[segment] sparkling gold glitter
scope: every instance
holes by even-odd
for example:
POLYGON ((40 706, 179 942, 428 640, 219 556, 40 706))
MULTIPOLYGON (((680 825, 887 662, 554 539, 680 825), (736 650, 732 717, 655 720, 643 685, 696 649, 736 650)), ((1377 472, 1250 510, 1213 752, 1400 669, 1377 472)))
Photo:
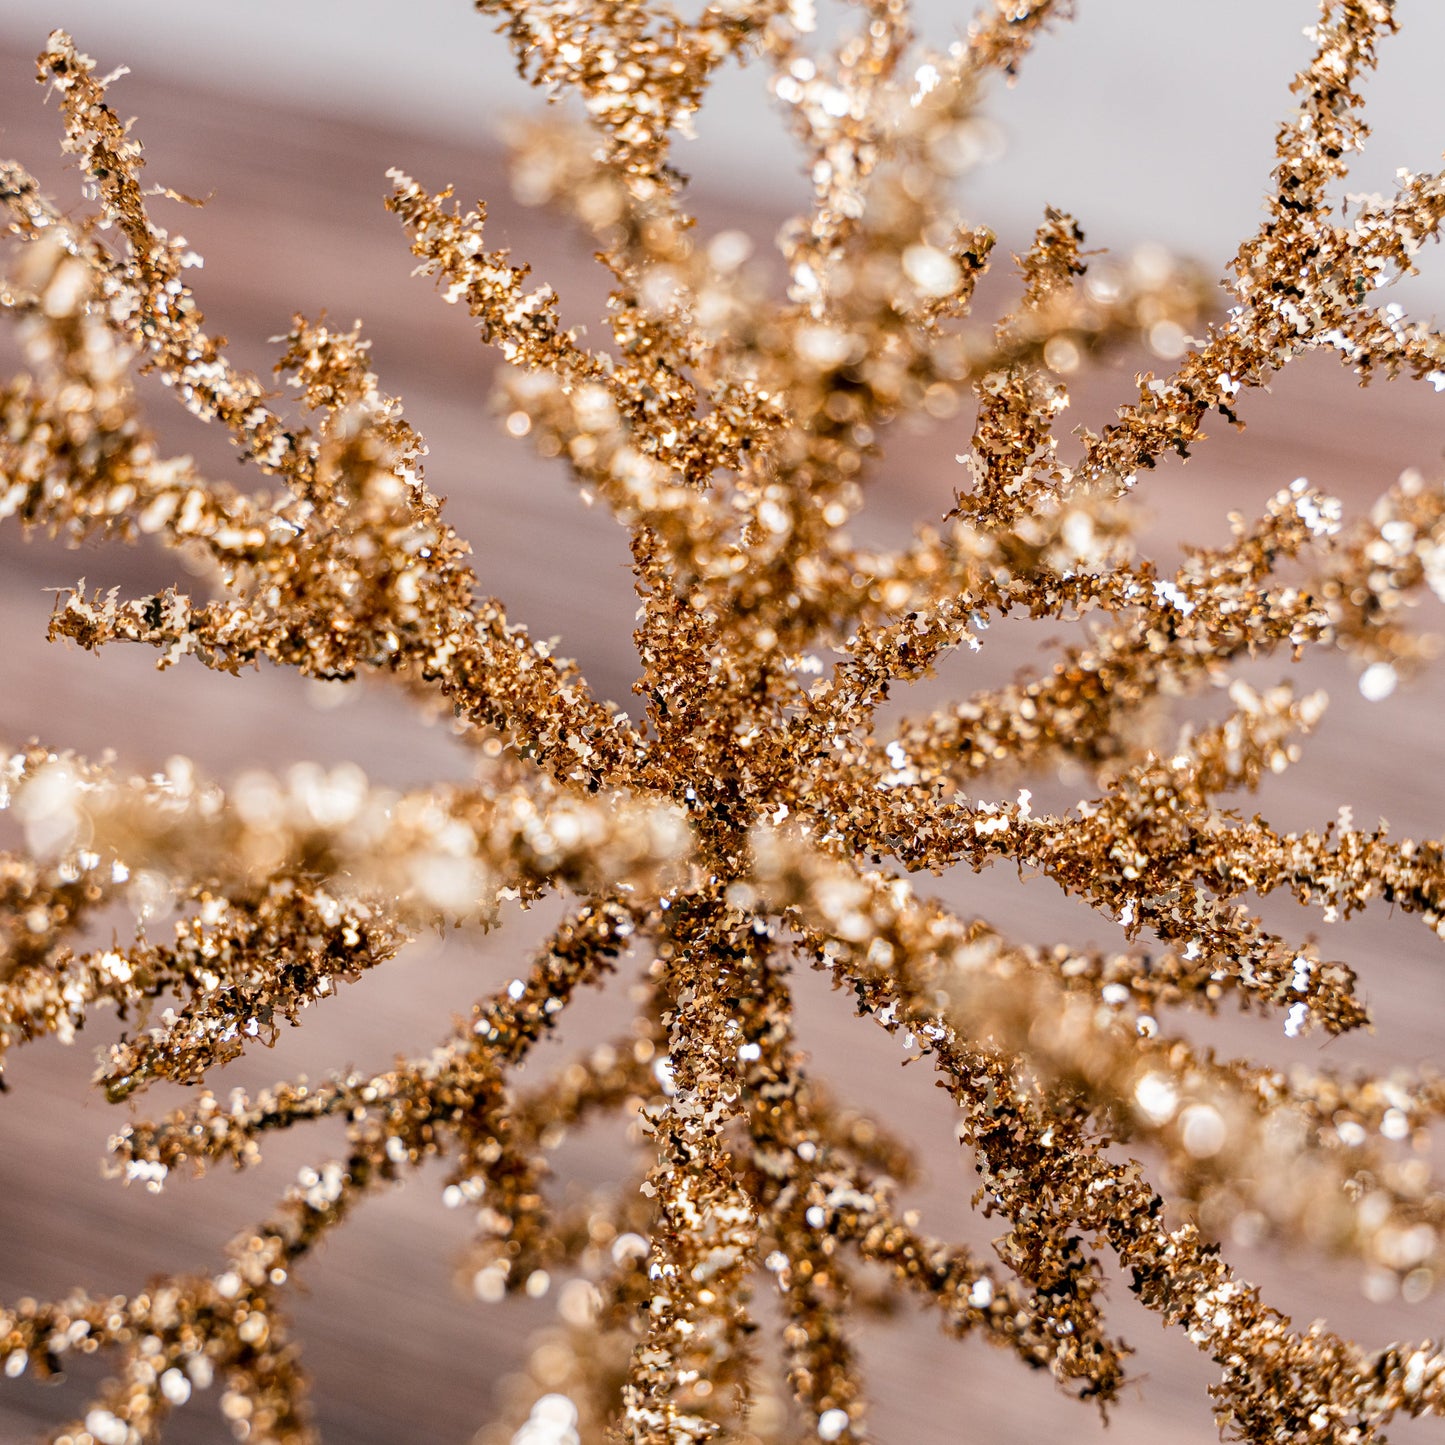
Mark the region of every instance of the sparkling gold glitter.
POLYGON ((1330 197, 1364 135, 1358 86, 1395 19, 1384 0, 1326 3, 1278 145, 1266 220, 1235 257, 1232 309, 1211 321, 1208 289, 1185 264, 1096 262, 1075 218, 1050 209, 1020 257, 1015 305, 988 329, 969 318, 995 236, 948 209, 949 183, 978 151, 978 96, 992 74, 1012 75, 1060 4, 997 0, 946 53, 917 44, 903 0, 875 0, 832 42, 805 0, 717 3, 686 21, 661 4, 492 0, 526 77, 579 98, 589 125, 529 124, 515 133, 518 195, 570 210, 613 279, 605 347, 564 328, 559 295, 486 240, 486 215, 393 170, 388 200, 426 274, 505 360, 504 429, 554 458, 629 530, 637 592, 640 722, 595 698, 578 672, 477 592, 466 548, 423 480, 424 443, 379 384, 363 337, 297 316, 276 363, 306 419, 292 421, 208 332, 186 274, 196 259, 150 215, 140 143, 110 107, 93 62, 57 31, 40 58, 92 209, 57 207, 16 161, 0 164, 8 264, 0 295, 29 367, 0 391, 0 514, 69 539, 157 537, 209 572, 212 599, 73 589, 57 601, 51 632, 87 647, 142 642, 170 664, 238 671, 265 659, 334 685, 371 673, 454 713, 477 780, 400 795, 343 766, 210 782, 182 759, 146 779, 34 744, 0 752, 0 795, 25 843, 0 859, 0 1052, 119 1016, 128 1032, 100 1050, 96 1082, 116 1101, 164 1080, 202 1085, 191 1105, 111 1139, 115 1172, 157 1190, 173 1170, 254 1165, 270 1133, 324 1117, 345 1121, 344 1156, 303 1169, 269 1220, 238 1237, 213 1275, 167 1277, 125 1296, 0 1305, 0 1357, 8 1380, 59 1372, 71 1352, 114 1351, 117 1373, 60 1437, 84 1445, 141 1445, 173 1410, 212 1394, 237 1439, 310 1442, 305 1382, 283 1318, 286 1289, 307 1255, 368 1196, 436 1155, 449 1160, 443 1200, 475 1221, 459 1273, 476 1298, 554 1300, 557 1322, 536 1339, 526 1393, 479 1441, 861 1441, 867 1414, 851 1319, 912 1294, 955 1336, 978 1335, 1102 1406, 1119 1398, 1127 1353, 1106 1322, 1100 1260, 1113 1255, 1136 1296, 1216 1363, 1215 1412, 1230 1439, 1377 1442, 1391 1417, 1445 1411, 1445 1354, 1430 1341, 1368 1353, 1318 1324, 1297 1330, 1225 1261, 1228 1240, 1292 1236, 1422 1300, 1445 1269, 1445 1200, 1425 1157, 1445 1086, 1427 1073, 1366 1077, 1221 1059, 1169 1032, 1177 1011, 1235 1005, 1277 1016, 1289 1037, 1368 1023, 1351 968, 1269 931, 1239 900, 1281 889, 1337 918, 1382 900, 1445 934, 1445 853, 1349 822, 1287 833, 1218 802, 1293 764, 1325 701, 1237 676, 1247 658, 1335 648, 1359 661, 1363 696, 1382 700, 1433 651, 1406 623, 1422 590, 1445 596, 1445 488, 1410 472, 1361 519, 1301 481, 1171 571, 1138 552, 1130 490, 1162 457, 1197 447, 1209 412, 1235 424, 1251 393, 1303 351, 1334 350, 1358 373, 1445 381, 1445 339, 1372 297, 1445 223, 1445 180, 1402 173, 1393 197, 1338 205, 1330 197), (522 972, 421 1058, 221 1100, 213 1072, 401 950, 428 924, 491 926, 500 902, 559 889, 574 907, 522 972), (977 1202, 1004 1225, 992 1259, 931 1236, 893 1198, 913 1167, 900 1143, 824 1089, 795 1041, 791 967, 822 969, 867 1017, 934 1064, 982 1178, 977 1202), (772 295, 736 230, 700 237, 668 153, 721 64, 750 57, 765 66, 811 177, 812 200, 781 232, 785 295, 772 295), (1166 953, 1024 947, 917 894, 901 873, 1002 860, 1042 875, 1166 953), (954 417, 971 391, 979 403, 955 507, 896 552, 863 551, 846 535, 889 420, 954 417), (1048 669, 886 728, 878 705, 1006 614, 1096 623, 1048 669), (603 986, 624 956, 645 968, 632 1030, 525 1091, 517 1071, 583 988, 603 986), (156 371, 190 412, 223 428, 274 491, 236 490, 157 450, 132 389, 136 371, 156 371), (562 1207, 547 1197, 548 1159, 571 1128, 606 1110, 631 1119, 638 1161, 616 1187, 562 1207), (1107 349, 1133 345, 1172 365, 1073 452, 1057 433, 1072 376, 1107 349), (1228 716, 1151 748, 1143 718, 1203 687, 1227 688, 1228 716), (1067 766, 1091 779, 1077 809, 1035 814, 1020 774, 1067 766), (120 902, 138 919, 133 941, 76 951, 88 922, 120 902), (781 1339, 759 1341, 753 1299, 778 1295, 781 1339), (1115 1145, 1148 1145, 1156 1179, 1115 1145))

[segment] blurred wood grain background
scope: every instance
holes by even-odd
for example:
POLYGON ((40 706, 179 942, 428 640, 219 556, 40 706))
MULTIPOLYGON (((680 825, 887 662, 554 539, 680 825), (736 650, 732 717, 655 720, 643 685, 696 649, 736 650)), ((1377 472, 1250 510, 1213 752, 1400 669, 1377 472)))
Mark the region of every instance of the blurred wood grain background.
MULTIPOLYGON (((492 243, 509 244, 561 293, 566 317, 598 327, 605 285, 584 244, 550 216, 514 204, 500 159, 425 137, 222 100, 153 78, 123 81, 115 103, 137 118, 153 181, 209 200, 199 211, 156 203, 207 261, 193 281, 213 329, 230 336, 236 359, 264 374, 294 310, 365 321, 379 375, 431 443, 428 478, 475 549, 480 582, 538 635, 557 634, 603 695, 630 702, 633 611, 625 533, 603 513, 583 507, 563 474, 503 434, 487 403, 493 364, 464 315, 415 278, 400 227, 381 208, 388 165, 490 203, 492 243)), ((175 558, 98 543, 75 552, 0 529, 0 740, 41 739, 149 769, 182 752, 222 777, 248 766, 356 759, 379 781, 408 786, 466 774, 463 750, 381 689, 355 688, 346 700, 273 668, 235 680, 188 665, 157 674, 151 654, 114 648, 93 657, 43 641, 53 590, 77 581, 134 592, 177 579, 175 558)), ((549 1302, 482 1306, 458 1289, 450 1273, 465 1222, 442 1208, 436 1169, 368 1205, 299 1279, 294 1311, 327 1442, 464 1442, 498 1407, 549 1302)), ((173 1183, 158 1197, 100 1177, 104 1143, 125 1116, 87 1089, 93 1048, 109 1036, 102 1020, 68 1049, 47 1042, 14 1054, 0 1111, 0 1299, 54 1295, 70 1286, 131 1291, 160 1270, 209 1269, 232 1231, 261 1216, 302 1163, 329 1157, 338 1140, 320 1132, 278 1140, 256 1172, 173 1183)), ((1132 1385, 1110 1425, 982 1344, 957 1345, 911 1308, 862 1334, 877 1439, 890 1442, 1109 1440, 1118 1445, 1201 1445, 1216 1438, 1206 1395, 1211 1366, 1140 1310, 1118 1279, 1110 1290, 1117 1326, 1137 1348, 1132 1385)), ((1439 475, 1442 409, 1429 388, 1403 383, 1360 390, 1339 366, 1304 361, 1243 408, 1249 429, 1214 436, 1191 462, 1164 467, 1139 489, 1150 544, 1167 556, 1181 543, 1223 540, 1231 508, 1251 513, 1298 474, 1339 492, 1353 516, 1409 465, 1439 475)), ((1370 705, 1343 660, 1271 658, 1245 669, 1256 683, 1288 676, 1330 690, 1333 704, 1303 763, 1242 804, 1286 826, 1323 825, 1343 803, 1415 837, 1441 835, 1443 680, 1431 674, 1370 705)), ((306 1026, 212 1082, 221 1089, 349 1065, 383 1068, 395 1053, 425 1050, 475 996, 514 972, 547 920, 541 909, 486 938, 424 942, 313 1013, 306 1026)), ((1229 1018, 1194 1027, 1200 1036, 1271 1061, 1370 1065, 1444 1063, 1439 944, 1416 919, 1372 915, 1334 927, 1270 899, 1269 920, 1359 967, 1379 1032, 1333 1044, 1284 1040, 1277 1024, 1229 1018)), ((819 1070, 917 1142, 926 1178, 908 1194, 932 1232, 986 1242, 993 1230, 969 1210, 973 1173, 954 1142, 949 1107, 922 1066, 901 1071, 895 1043, 806 976, 802 1033, 819 1070)), ((1318 1316, 1369 1345, 1445 1334, 1440 1293, 1415 1308, 1366 1301, 1355 1268, 1288 1251, 1230 1246, 1241 1269, 1302 1324, 1318 1316)), ((892 541, 948 506, 972 425, 967 410, 925 432, 893 427, 858 532, 892 541)), ((993 872, 944 880, 943 896, 1020 938, 1118 941, 1118 931, 1042 881, 993 872)), ((59 162, 57 112, 42 105, 29 54, 0 49, 0 149, 42 174, 64 207, 81 207, 78 176, 59 162)), ((1047 661, 1043 627, 996 624, 981 655, 957 658, 906 702, 911 710, 1047 661)), ((29 1440, 66 1419, 105 1372, 103 1359, 49 1389, 24 1379, 0 1386, 0 1442, 29 1440)), ((166 443, 221 477, 237 472, 230 448, 147 382, 153 419, 166 443)), ((533 1067, 549 1068, 619 1027, 623 999, 587 997, 533 1067)), ((1131 393, 1140 358, 1124 358, 1079 382, 1072 415, 1097 428, 1131 393)), ((621 1128, 607 1126, 564 1148, 558 1177, 597 1183, 612 1169, 621 1128)), ((766 244, 780 219, 750 197, 703 195, 702 228, 740 227, 766 244)), ((229 1433, 203 1396, 175 1417, 166 1439, 209 1443, 229 1433)), ((1439 1425, 1398 1426, 1399 1441, 1440 1439, 1439 1425)), ((174 1102, 157 1092, 136 1106, 147 1117, 174 1102)), ((0 363, 17 366, 12 337, 0 335, 0 363)))

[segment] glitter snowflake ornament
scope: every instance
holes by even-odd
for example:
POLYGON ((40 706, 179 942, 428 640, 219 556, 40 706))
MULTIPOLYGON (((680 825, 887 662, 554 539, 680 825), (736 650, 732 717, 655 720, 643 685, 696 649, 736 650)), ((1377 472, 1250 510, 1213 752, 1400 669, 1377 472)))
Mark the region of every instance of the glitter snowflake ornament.
POLYGON ((1442 930, 1442 849, 1340 824, 1289 834, 1218 803, 1292 764, 1323 700, 1242 678, 1245 660, 1334 648, 1358 660, 1365 697, 1383 698, 1430 655, 1406 610, 1444 577, 1445 488, 1412 472, 1360 519, 1300 481, 1171 570, 1139 554, 1131 493, 1301 353, 1331 349, 1362 375, 1442 376, 1441 334, 1371 299, 1445 222, 1443 177, 1402 174, 1394 196, 1339 206, 1331 193, 1364 135, 1356 86, 1395 20, 1381 0, 1326 3, 1279 147, 1265 222, 1239 249, 1222 318, 1193 270, 1150 261, 1089 277, 1076 220, 1051 209, 1017 263, 1011 310, 989 328, 969 318, 995 239, 948 209, 988 77, 1016 69, 1058 5, 1000 0, 942 53, 916 41, 903 0, 875 0, 825 41, 807 5, 738 0, 684 19, 661 4, 492 0, 524 75, 585 109, 586 127, 533 124, 516 142, 522 193, 571 212, 612 277, 605 347, 562 325, 558 295, 486 240, 486 215, 395 171, 388 201, 425 272, 504 358, 503 416, 628 528, 638 600, 636 722, 477 589, 466 548, 423 479, 424 443, 376 377, 362 336, 298 317, 277 363, 299 400, 293 417, 209 335, 185 272, 196 259, 153 218, 139 143, 108 106, 94 63, 57 31, 41 57, 91 209, 62 210, 16 161, 0 166, 7 253, 0 298, 29 368, 0 391, 0 516, 70 539, 156 537, 206 573, 209 594, 69 591, 50 630, 87 648, 140 642, 171 664, 240 672, 264 659, 319 680, 383 679, 427 709, 444 702, 476 761, 472 782, 397 794, 347 766, 213 783, 181 760, 146 778, 31 743, 0 754, 0 796, 25 844, 0 858, 0 1050, 124 1021, 96 1075, 108 1098, 134 1100, 159 1079, 201 1086, 187 1107, 119 1130, 110 1147, 120 1173, 155 1189, 173 1172, 254 1164, 272 1132, 342 1120, 346 1151, 312 1167, 210 1273, 138 1283, 134 1295, 0 1303, 0 1362, 18 1390, 80 1348, 109 1350, 116 1373, 59 1439, 74 1445, 141 1445, 211 1395, 239 1439, 293 1444, 316 1438, 284 1310, 292 1276, 365 1199, 434 1157, 446 1159, 445 1201, 475 1218, 465 1270, 480 1298, 553 1297, 547 1390, 478 1438, 512 1442, 866 1439, 853 1316, 912 1295, 954 1336, 979 1336, 1099 1406, 1119 1397, 1127 1353, 1104 1317, 1103 1267, 1214 1362, 1220 1429, 1246 1441, 1377 1442, 1390 1418, 1445 1408, 1445 1353, 1429 1342, 1370 1353, 1319 1325, 1299 1330, 1234 1271, 1207 1222, 1248 1209, 1261 1235, 1295 1235, 1408 1278, 1445 1268, 1445 1195, 1418 1166, 1445 1095, 1434 1076, 1279 1071, 1217 1056, 1170 1030, 1186 1009, 1272 1013, 1289 1036, 1367 1024, 1352 970, 1270 930, 1238 900, 1283 889, 1335 918, 1382 899, 1442 930), (418 1059, 223 1100, 211 1087, 224 1065, 438 923, 473 928, 554 891, 572 907, 526 969, 418 1059), (815 1078, 794 1037, 794 973, 811 966, 938 1071, 998 1236, 992 1256, 934 1238, 894 1202, 907 1152, 815 1078), (738 233, 701 234, 668 153, 721 65, 762 63, 812 178, 811 204, 781 232, 787 294, 773 295, 738 233), (978 409, 955 507, 896 551, 859 549, 847 535, 890 418, 945 414, 972 391, 978 409), (931 899, 904 875, 1000 860, 1043 875, 1163 952, 1028 947, 931 899), (883 721, 883 700, 1012 613, 1095 624, 1045 668, 904 722, 883 721), (624 956, 641 960, 646 984, 634 1028, 524 1091, 516 1072, 587 987, 604 985, 624 956), (608 1193, 561 1208, 544 1191, 545 1157, 566 1127, 608 1111, 637 1121, 646 1147, 608 1193), (160 452, 140 413, 132 378, 147 370, 233 441, 270 490, 238 490, 160 452), (1103 351, 1144 341, 1172 362, 1099 431, 1059 437, 1069 375, 1103 351), (1090 781, 1077 809, 1041 814, 1019 778, 1067 767, 1090 781), (1229 707, 1162 742, 1140 720, 1206 689, 1229 707), (92 948, 86 926, 122 899, 140 918, 133 941, 92 948), (780 1333, 765 1344, 753 1315, 762 1290, 778 1300, 780 1333))

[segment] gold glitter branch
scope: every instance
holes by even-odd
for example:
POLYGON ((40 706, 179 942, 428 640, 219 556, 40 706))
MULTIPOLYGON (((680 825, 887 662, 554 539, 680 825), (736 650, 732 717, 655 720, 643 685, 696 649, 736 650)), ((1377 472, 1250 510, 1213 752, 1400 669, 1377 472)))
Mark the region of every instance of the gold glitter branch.
POLYGON ((1086 253, 1081 221, 1049 208, 1017 262, 1005 313, 984 325, 972 310, 996 237, 949 199, 980 155, 980 105, 1069 7, 995 0, 946 51, 920 44, 905 0, 870 0, 836 27, 802 3, 711 4, 690 18, 664 4, 483 2, 535 84, 579 99, 586 125, 527 124, 512 137, 518 195, 563 210, 594 240, 609 283, 602 345, 563 325, 559 293, 486 239, 486 205, 463 209, 394 168, 387 197, 420 266, 502 359, 498 411, 627 530, 638 600, 636 724, 487 596, 424 474, 427 450, 357 329, 296 315, 277 342, 278 397, 208 336, 189 276, 200 260, 152 214, 141 141, 112 108, 94 62, 57 30, 40 58, 90 210, 61 208, 18 161, 0 161, 1 308, 24 368, 0 387, 0 516, 75 544, 156 538, 203 577, 136 598, 83 582, 58 596, 49 632, 89 649, 126 640, 233 675, 266 661, 339 682, 387 679, 420 709, 451 708, 471 779, 397 793, 346 764, 210 781, 183 758, 145 776, 32 743, 0 754, 0 1052, 103 1029, 94 1082, 115 1102, 163 1081, 198 1086, 187 1106, 115 1131, 111 1171, 155 1191, 176 1171, 255 1166, 274 1135, 328 1119, 346 1136, 338 1157, 304 1167, 269 1219, 237 1236, 217 1271, 0 1307, 0 1366, 10 1381, 62 1372, 72 1354, 111 1351, 115 1375, 55 1438, 73 1445, 144 1445, 212 1388, 236 1438, 287 1445, 317 1438, 284 1303, 293 1272, 381 1188, 443 1157, 442 1201, 470 1221, 458 1276, 479 1303, 551 1298, 557 1313, 481 1442, 863 1442, 871 1427, 855 1322, 912 1298, 954 1338, 982 1338, 1102 1409, 1123 1400, 1129 1348, 1111 1332, 1104 1281, 1112 1277, 1214 1362, 1221 1431, 1258 1444, 1375 1445, 1393 1416, 1445 1413, 1445 1353, 1431 1340, 1371 1351, 1320 1324, 1298 1330, 1221 1253, 1236 1224, 1429 1295, 1445 1267, 1445 1194, 1429 1163, 1445 1090, 1435 1072, 1272 1067, 1199 1044, 1191 1025, 1230 1004, 1275 1016, 1293 1041, 1369 1022, 1354 969, 1254 917, 1252 899, 1274 893, 1338 919, 1383 902, 1445 934, 1445 845, 1336 821, 1286 830, 1237 805, 1302 757, 1325 696, 1242 669, 1343 652, 1375 698, 1432 666, 1440 644, 1410 625, 1422 600, 1445 597, 1445 484, 1409 471, 1360 518, 1301 478, 1176 566, 1144 553, 1135 490, 1140 473, 1199 445, 1208 412, 1238 423, 1239 397, 1309 350, 1331 350, 1361 378, 1445 380, 1441 331, 1375 299, 1445 224, 1445 182, 1405 172, 1388 200, 1332 201, 1366 132, 1358 86, 1397 19, 1385 0, 1326 2, 1278 144, 1264 225, 1237 250, 1227 314, 1188 263, 1119 265, 1086 253), (424 926, 478 931, 555 892, 568 909, 530 961, 422 1054, 244 1094, 217 1085, 229 1062, 395 957, 424 926), (799 967, 819 969, 873 1022, 936 1069, 996 1238, 992 1256, 931 1234, 899 1197, 920 1169, 905 1144, 829 1089, 799 1044, 799 967), (735 229, 702 236, 671 154, 721 65, 762 64, 808 175, 807 201, 781 230, 776 280, 735 229), (889 866, 936 875, 998 862, 1076 896, 1127 935, 1121 950, 1027 946, 920 893, 889 866), (954 506, 895 548, 864 548, 849 536, 899 417, 950 422, 972 392, 954 506), (995 616, 1074 626, 1052 664, 898 723, 878 709, 957 649, 977 650, 995 616), (229 487, 158 447, 134 385, 145 371, 230 439, 267 489, 229 487), (1073 448, 1059 430, 1073 374, 1143 343, 1181 359, 1073 448), (609 1043, 548 1071, 536 1045, 571 1026, 579 996, 630 972, 636 1016, 609 1043), (610 1116, 627 1120, 632 1157, 585 1195, 556 1187, 566 1135, 610 1116), (1078 806, 1035 813, 1030 786, 1084 776, 1078 806))

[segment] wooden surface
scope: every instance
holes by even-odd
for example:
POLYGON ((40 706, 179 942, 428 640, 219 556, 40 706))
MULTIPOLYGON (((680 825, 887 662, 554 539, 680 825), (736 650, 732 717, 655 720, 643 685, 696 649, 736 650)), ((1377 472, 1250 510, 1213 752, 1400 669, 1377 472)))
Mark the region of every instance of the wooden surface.
MULTIPOLYGON (((115 93, 148 146, 151 180, 212 199, 202 211, 168 210, 164 221, 207 257, 195 285, 213 328, 230 336, 237 359, 263 372, 293 310, 365 320, 379 374, 432 444, 428 478, 475 549, 480 580, 539 635, 558 634, 601 693, 628 704, 634 663, 626 535, 602 512, 582 507, 563 474, 502 434, 486 403, 491 363, 465 317, 415 279, 400 228, 380 208, 388 165, 490 202, 494 240, 510 244, 561 292, 568 319, 595 317, 604 288, 586 248, 547 216, 516 207, 494 156, 461 153, 441 142, 209 100, 142 74, 115 93)), ((0 740, 42 739, 147 769, 180 752, 222 777, 244 766, 353 758, 384 783, 413 784, 464 775, 467 761, 443 728, 428 727, 386 692, 361 689, 345 704, 274 668, 235 680, 186 665, 158 675, 151 654, 115 647, 94 657, 43 642, 51 589, 76 582, 138 590, 176 578, 174 559, 102 544, 71 552, 0 529, 0 740)), ((456 1290, 449 1272, 465 1223, 442 1208, 435 1170, 367 1205, 301 1277, 294 1308, 325 1440, 346 1445, 466 1441, 494 1409, 546 1304, 477 1305, 456 1290)), ((262 1169, 145 1194, 99 1177, 103 1145, 124 1117, 86 1087, 103 1020, 69 1049, 48 1042, 16 1053, 0 1110, 0 1299, 57 1294, 70 1286, 131 1291, 156 1271, 211 1268, 226 1237, 266 1209, 300 1164, 330 1156, 338 1140, 320 1129, 275 1142, 262 1169)), ((863 1333, 876 1439, 893 1442, 1077 1440, 1201 1445, 1216 1438, 1205 1392, 1212 1370, 1180 1335, 1163 1332, 1116 1280, 1110 1292, 1117 1325, 1137 1348, 1132 1384, 1106 1435, 1098 1416, 984 1345, 957 1345, 912 1312, 863 1333)), ((1409 465, 1439 473, 1441 408, 1429 389, 1403 384, 1360 391, 1338 366, 1303 363, 1242 408, 1250 429, 1214 437, 1187 466, 1171 463, 1140 488, 1158 551, 1226 537, 1229 509, 1253 512, 1298 474, 1339 491, 1353 515, 1409 465)), ((1323 658, 1296 670, 1332 692, 1332 707, 1303 764, 1268 786, 1257 807, 1280 825, 1324 824, 1342 803, 1413 836, 1440 836, 1442 680, 1428 677, 1381 704, 1365 704, 1344 661, 1323 658)), ((484 940, 422 945, 319 1009, 271 1053, 248 1057, 214 1084, 255 1086, 302 1071, 384 1066, 395 1052, 426 1049, 479 992, 511 974, 547 921, 541 909, 484 940)), ((1197 1033, 1269 1061, 1410 1063, 1443 1061, 1438 944, 1417 920, 1380 915, 1334 927, 1270 899, 1265 916, 1295 937, 1320 932, 1326 952, 1357 964, 1381 1029, 1359 1040, 1286 1043, 1277 1026, 1223 1020, 1197 1033)), ((948 1104, 922 1065, 900 1071, 896 1044, 807 977, 800 1028, 820 1071, 920 1143, 927 1179, 910 1194, 932 1232, 986 1242, 992 1230, 968 1209, 973 1174, 954 1142, 948 1104)), ((1302 1324, 1317 1316, 1368 1344, 1445 1334, 1442 1295, 1415 1309, 1366 1303, 1354 1268, 1286 1253, 1231 1247, 1236 1263, 1302 1324)), ((922 434, 895 427, 859 532, 892 540, 948 504, 971 423, 965 414, 922 434)), ((944 881, 943 894, 1019 938, 1117 941, 1117 931, 1040 880, 1024 882, 997 870, 944 881)), ((58 118, 29 79, 29 58, 0 51, 0 148, 43 174, 65 207, 80 206, 77 176, 58 165, 58 118)), ((1061 630, 996 624, 981 655, 953 658, 909 705, 1006 678, 1061 630)), ((0 1381, 0 1442, 22 1441, 63 1420, 105 1370, 101 1364, 54 1388, 0 1381)), ((621 989, 583 1000, 534 1067, 547 1068, 609 1033, 622 1015, 621 989)), ((163 438, 219 476, 237 469, 227 446, 148 385, 163 438)), ((621 1129, 608 1125, 564 1148, 558 1173, 589 1183, 608 1177, 621 1129)), ((1097 428, 1131 391, 1132 361, 1077 387, 1074 417, 1097 428)), ((704 227, 744 226, 766 241, 780 218, 716 195, 701 207, 704 227)), ((167 1440, 208 1443, 228 1436, 203 1396, 177 1416, 167 1440)), ((1246 669, 1260 683, 1288 673, 1283 657, 1246 669)), ((1397 1440, 1440 1439, 1439 1424, 1399 1427, 1397 1440)), ((138 1108, 148 1117, 173 1101, 154 1092, 138 1108)), ((0 336, 0 362, 14 367, 11 338, 0 336)))

